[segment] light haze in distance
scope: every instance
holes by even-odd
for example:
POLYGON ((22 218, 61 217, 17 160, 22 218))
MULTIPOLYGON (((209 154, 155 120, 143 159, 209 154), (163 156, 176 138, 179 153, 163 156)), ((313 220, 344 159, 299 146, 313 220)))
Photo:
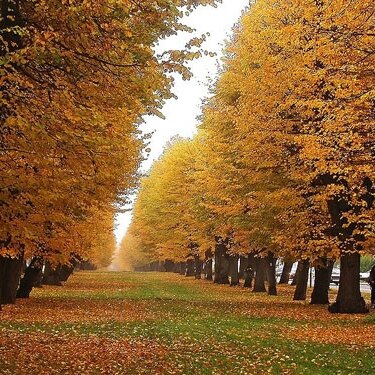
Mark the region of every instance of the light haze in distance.
MULTIPOLYGON (((165 119, 161 119, 155 116, 146 117, 141 129, 146 133, 154 132, 149 145, 151 151, 149 157, 142 165, 142 171, 147 171, 155 160, 161 155, 166 144, 173 136, 192 137, 199 122, 197 118, 201 113, 202 100, 209 96, 209 85, 217 76, 220 61, 225 43, 230 38, 233 26, 237 23, 243 11, 249 4, 249 0, 223 0, 222 4, 218 4, 217 9, 209 6, 199 8, 183 19, 184 23, 197 30, 195 34, 198 36, 204 33, 210 34, 202 47, 208 51, 217 53, 214 58, 205 56, 189 64, 194 76, 188 81, 183 81, 180 77, 176 76, 173 92, 178 98, 168 100, 162 110, 165 119)), ((131 221, 131 210, 117 215, 115 233, 118 244, 125 234, 131 221)), ((182 33, 161 42, 161 48, 166 49, 183 48, 191 35, 182 33)))

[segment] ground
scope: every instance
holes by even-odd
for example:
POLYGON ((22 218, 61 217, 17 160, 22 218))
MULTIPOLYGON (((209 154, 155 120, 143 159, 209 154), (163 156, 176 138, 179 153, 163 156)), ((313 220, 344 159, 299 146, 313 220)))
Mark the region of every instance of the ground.
POLYGON ((324 306, 310 306, 305 302, 291 302, 293 288, 289 286, 279 287, 279 296, 275 297, 252 293, 240 287, 222 286, 173 274, 155 273, 77 272, 64 287, 46 287, 34 290, 31 299, 17 302, 15 306, 6 306, 0 314, 0 374, 220 374, 361 374, 375 374, 375 314, 363 315, 330 315, 324 306))

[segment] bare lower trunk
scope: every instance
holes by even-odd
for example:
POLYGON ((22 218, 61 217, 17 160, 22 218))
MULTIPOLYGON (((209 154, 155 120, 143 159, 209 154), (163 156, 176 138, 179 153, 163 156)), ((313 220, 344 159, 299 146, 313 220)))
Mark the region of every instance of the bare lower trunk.
POLYGON ((75 266, 72 264, 65 264, 61 266, 59 272, 59 277, 60 281, 65 282, 66 282, 73 272, 75 266))
POLYGON ((229 284, 229 257, 226 251, 226 248, 224 244, 218 243, 215 247, 215 273, 214 282, 220 284, 229 284))
POLYGON ((51 265, 47 260, 45 264, 43 279, 42 282, 43 285, 49 285, 60 286, 62 285, 59 274, 61 266, 59 265, 54 268, 51 265))
POLYGON ((268 284, 268 295, 277 295, 276 280, 276 258, 272 252, 268 252, 268 253, 267 257, 263 260, 266 262, 266 268, 268 284))
POLYGON ((164 268, 165 272, 173 272, 174 268, 174 262, 170 260, 165 260, 164 264, 164 268))
POLYGON ((179 275, 180 271, 180 263, 175 263, 174 266, 173 272, 176 273, 178 273, 179 275))
POLYGON ((201 279, 202 271, 202 262, 199 256, 200 255, 195 255, 194 258, 194 269, 195 279, 201 279))
POLYGON ((246 288, 252 288, 253 284, 253 281, 255 273, 255 258, 253 253, 249 253, 247 259, 247 266, 244 271, 244 285, 242 285, 246 288))
POLYGON ((342 255, 340 259, 340 280, 338 294, 335 303, 329 306, 329 311, 333 313, 367 313, 368 311, 364 300, 361 295, 360 288, 360 255, 357 253, 348 253, 342 255))
POLYGON ((186 269, 186 264, 185 262, 181 262, 179 263, 180 267, 180 275, 185 275, 186 269))
POLYGON ((330 282, 334 261, 328 260, 325 258, 321 258, 318 265, 315 268, 315 278, 313 291, 311 297, 311 304, 329 304, 329 290, 330 282))
POLYGON ((195 275, 194 259, 188 259, 186 262, 186 266, 185 275, 186 277, 190 277, 195 275))
POLYGON ((23 253, 18 258, 0 257, 0 295, 1 297, 0 304, 14 304, 16 301, 16 295, 19 284, 20 279, 23 265, 23 253))
POLYGON ((245 277, 245 269, 247 268, 248 264, 248 257, 246 256, 240 256, 239 276, 240 279, 244 279, 245 277))
POLYGON ((294 262, 289 262, 285 261, 284 264, 281 276, 279 282, 279 284, 287 284, 289 283, 290 275, 294 262))
MULTIPOLYGON (((87 260, 85 261, 80 262, 80 269, 86 271, 92 271, 97 269, 96 265, 87 260)), ((157 271, 158 262, 155 262, 150 265, 152 271, 157 271), (155 269, 152 268, 155 267, 155 269)))
POLYGON ((234 256, 230 256, 229 258, 230 266, 229 264, 230 272, 230 286, 235 286, 239 285, 239 277, 238 266, 239 256, 237 255, 232 255, 234 256))
POLYGON ((266 292, 265 283, 266 273, 264 260, 262 258, 256 257, 255 260, 255 280, 254 285, 253 292, 266 292))
POLYGON ((212 258, 206 260, 206 280, 212 281, 213 279, 213 273, 212 268, 213 262, 212 258))
POLYGON ((26 269, 23 278, 21 279, 19 287, 17 293, 17 298, 29 298, 31 292, 33 288, 40 279, 42 275, 42 269, 43 263, 42 259, 38 258, 33 258, 30 264, 26 269))
POLYGON ((301 263, 299 262, 298 261, 296 271, 293 277, 293 279, 291 283, 292 287, 293 286, 297 285, 298 272, 299 273, 301 269, 301 263))
POLYGON ((308 279, 309 266, 309 260, 303 260, 299 261, 299 269, 297 275, 296 287, 294 295, 293 300, 306 300, 306 295, 308 279))

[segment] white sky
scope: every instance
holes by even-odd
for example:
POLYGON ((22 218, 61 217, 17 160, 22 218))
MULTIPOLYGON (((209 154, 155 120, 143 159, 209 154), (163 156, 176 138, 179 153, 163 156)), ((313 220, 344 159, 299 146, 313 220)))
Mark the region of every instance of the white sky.
MULTIPOLYGON (((162 111, 166 119, 165 120, 155 117, 147 117, 141 129, 147 133, 154 132, 150 145, 151 151, 149 159, 143 163, 142 169, 146 170, 150 168, 152 162, 160 156, 166 143, 173 136, 191 137, 194 133, 198 124, 197 116, 201 115, 201 101, 208 96, 209 82, 217 77, 218 62, 221 57, 225 42, 230 37, 232 27, 238 20, 242 12, 249 4, 249 0, 224 0, 217 8, 209 7, 202 7, 197 9, 188 17, 184 19, 184 23, 196 29, 198 35, 209 32, 210 36, 202 47, 218 54, 215 58, 203 57, 190 64, 194 76, 189 82, 177 77, 173 90, 174 94, 178 95, 178 100, 172 99, 167 102, 162 111)), ((131 221, 131 211, 117 216, 116 222, 117 226, 115 233, 118 243, 122 239, 131 221)), ((161 46, 165 49, 182 48, 189 38, 182 34, 162 42, 161 46)))

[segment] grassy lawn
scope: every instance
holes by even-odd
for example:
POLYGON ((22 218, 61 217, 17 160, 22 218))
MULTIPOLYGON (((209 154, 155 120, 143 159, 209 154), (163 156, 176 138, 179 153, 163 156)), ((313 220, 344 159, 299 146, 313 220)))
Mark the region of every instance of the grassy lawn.
POLYGON ((81 272, 75 274, 64 287, 45 287, 34 291, 30 300, 20 301, 14 306, 6 306, 0 314, 0 374, 235 374, 375 374, 375 315, 331 315, 322 307, 291 301, 293 288, 289 286, 279 287, 279 297, 272 297, 262 294, 254 294, 240 287, 219 286, 205 281, 198 281, 173 274, 151 273, 147 274, 131 273, 81 272))

